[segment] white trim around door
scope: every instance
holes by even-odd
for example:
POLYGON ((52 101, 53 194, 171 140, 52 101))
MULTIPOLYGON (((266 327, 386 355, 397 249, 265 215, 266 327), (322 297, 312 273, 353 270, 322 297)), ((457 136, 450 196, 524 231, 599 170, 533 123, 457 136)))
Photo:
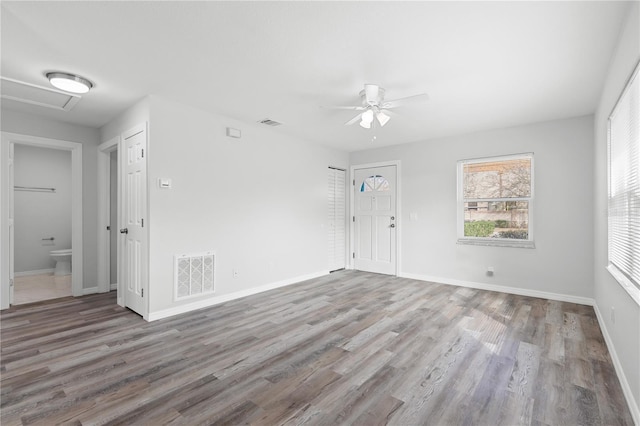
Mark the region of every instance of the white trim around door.
MULTIPOLYGON (((110 187, 111 172, 110 167, 111 153, 118 150, 120 139, 121 137, 117 136, 99 145, 98 150, 98 161, 97 165, 98 175, 98 255, 98 292, 107 292, 113 289, 110 276, 110 263, 111 259, 110 252, 111 248, 110 235, 110 230, 117 229, 118 223, 111 223, 110 216, 111 203, 110 201, 111 185, 110 187)), ((124 301, 122 297, 122 293, 120 290, 117 297, 117 302, 120 306, 124 306, 124 301)), ((120 184, 118 175, 118 189, 120 184)))
POLYGON ((355 180, 356 170, 390 166, 395 166, 396 170, 396 204, 395 225, 396 229, 395 250, 395 271, 393 275, 399 276, 401 270, 401 237, 402 233, 401 194, 401 160, 388 161, 372 163, 353 165, 350 168, 350 216, 348 220, 349 225, 349 268, 354 270, 355 236, 355 229, 353 219, 356 213, 355 206, 355 195, 356 187, 355 180))
POLYGON ((82 196, 83 183, 82 170, 82 143, 5 132, 1 132, 0 159, 3 163, 2 174, 0 181, 0 203, 1 207, 0 216, 1 238, 0 272, 0 309, 7 309, 10 305, 11 284, 9 275, 11 256, 13 250, 12 243, 6 234, 9 230, 10 220, 12 215, 10 202, 12 179, 9 175, 11 168, 3 162, 9 161, 9 151, 12 144, 18 144, 70 151, 72 160, 72 296, 79 296, 83 294, 83 219, 82 196))

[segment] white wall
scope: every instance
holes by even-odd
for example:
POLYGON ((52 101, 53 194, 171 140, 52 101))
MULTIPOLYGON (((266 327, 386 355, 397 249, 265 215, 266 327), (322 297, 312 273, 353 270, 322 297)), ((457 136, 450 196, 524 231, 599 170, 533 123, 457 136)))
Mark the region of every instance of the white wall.
POLYGON ((147 96, 139 101, 108 123, 103 126, 99 129, 101 143, 108 141, 113 138, 118 136, 137 125, 149 121, 149 97, 147 96))
POLYGON ((262 125, 243 123, 151 96, 151 112, 148 166, 150 207, 150 313, 174 307, 188 302, 173 302, 174 254, 216 251, 216 297, 310 274, 328 272, 327 211, 327 166, 348 167, 348 154, 290 138, 262 125), (224 136, 227 125, 242 130, 242 139, 235 139, 224 136), (159 189, 157 181, 160 177, 173 179, 173 189, 159 189), (232 269, 238 269, 239 277, 233 278, 232 269))
POLYGON ((91 288, 97 286, 97 177, 96 173, 97 163, 97 146, 99 139, 98 130, 93 128, 78 126, 33 115, 2 109, 0 127, 7 132, 83 143, 82 155, 83 191, 83 284, 83 288, 91 288))
POLYGON ((54 192, 15 191, 14 198, 15 229, 14 240, 14 272, 34 271, 52 268, 56 265, 49 253, 52 250, 68 249, 72 247, 71 238, 71 153, 67 151, 22 145, 17 144, 14 149, 14 181, 16 186, 56 188, 54 192), (54 236, 54 241, 42 240, 54 236))
POLYGON ((627 382, 627 391, 631 394, 632 406, 636 423, 640 424, 640 333, 640 307, 605 269, 608 263, 607 252, 607 119, 632 72, 640 59, 640 5, 636 1, 630 10, 613 58, 609 70, 599 105, 595 117, 595 158, 594 167, 595 171, 594 230, 594 253, 595 258, 593 272, 595 283, 595 300, 600 313, 603 327, 617 356, 619 377, 627 382), (610 307, 615 308, 615 323, 611 322, 610 307))
POLYGON ((461 282, 502 286, 590 299, 593 293, 592 263, 593 259, 592 206, 593 116, 577 118, 482 132, 460 136, 351 153, 351 165, 390 160, 401 160, 401 221, 398 225, 402 243, 401 274, 452 283, 461 282), (535 160, 535 205, 533 210, 535 249, 457 245, 456 165, 458 160, 519 153, 533 152, 535 160), (494 277, 487 277, 486 272, 488 265, 495 268, 494 277), (417 220, 409 221, 410 213, 417 213, 417 220))

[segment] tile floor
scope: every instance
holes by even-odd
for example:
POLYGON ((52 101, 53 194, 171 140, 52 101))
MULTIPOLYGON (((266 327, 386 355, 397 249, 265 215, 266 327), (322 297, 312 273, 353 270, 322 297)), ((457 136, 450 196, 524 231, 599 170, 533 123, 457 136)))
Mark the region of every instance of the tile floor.
POLYGON ((30 303, 44 300, 71 296, 71 279, 72 275, 54 276, 53 273, 44 274, 21 276, 14 277, 14 305, 30 303))

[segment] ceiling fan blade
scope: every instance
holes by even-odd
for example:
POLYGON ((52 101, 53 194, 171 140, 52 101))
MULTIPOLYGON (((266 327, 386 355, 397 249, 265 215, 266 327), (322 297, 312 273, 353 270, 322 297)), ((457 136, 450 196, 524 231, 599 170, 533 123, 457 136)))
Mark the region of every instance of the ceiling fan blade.
POLYGON ((397 99, 384 102, 381 108, 388 109, 397 107, 406 104, 418 101, 423 101, 429 99, 427 93, 418 94, 397 99))
POLYGON ((347 125, 351 125, 355 123, 362 118, 360 113, 353 118, 344 124, 347 125))
POLYGON ((366 109, 362 106, 321 106, 321 108, 326 109, 330 109, 349 110, 353 110, 358 111, 366 109))

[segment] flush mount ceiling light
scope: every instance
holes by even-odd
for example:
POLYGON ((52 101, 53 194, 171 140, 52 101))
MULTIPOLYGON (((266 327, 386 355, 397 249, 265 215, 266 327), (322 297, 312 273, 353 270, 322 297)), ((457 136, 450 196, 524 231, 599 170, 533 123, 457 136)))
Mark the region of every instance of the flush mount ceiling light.
POLYGON ((46 74, 46 76, 54 87, 64 91, 81 94, 86 93, 93 87, 93 83, 87 79, 73 74, 61 72, 51 72, 46 74))

